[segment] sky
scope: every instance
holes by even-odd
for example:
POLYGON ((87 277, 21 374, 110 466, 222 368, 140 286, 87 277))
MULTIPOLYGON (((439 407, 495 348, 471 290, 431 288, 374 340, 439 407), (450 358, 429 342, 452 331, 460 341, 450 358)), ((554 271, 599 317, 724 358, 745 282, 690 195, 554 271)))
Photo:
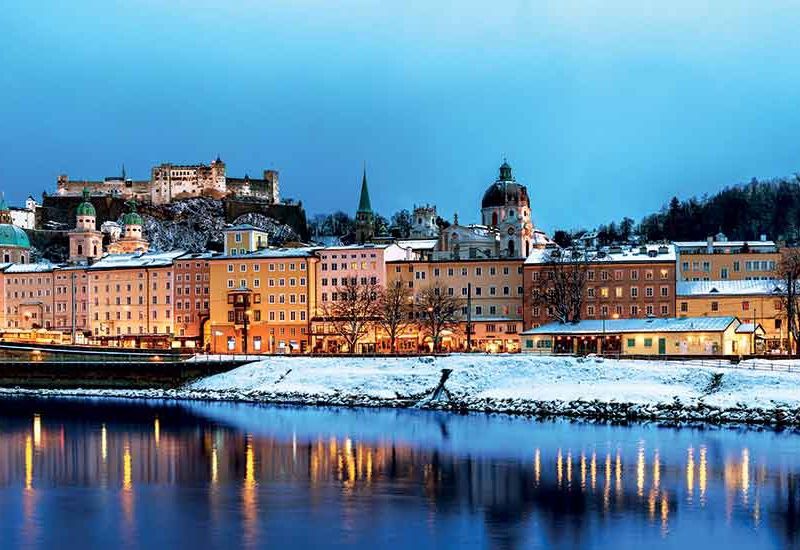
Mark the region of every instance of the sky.
POLYGON ((267 168, 280 170, 282 194, 302 201, 309 215, 340 209, 355 212, 363 167, 366 163, 373 207, 384 215, 422 203, 435 204, 443 218, 479 222, 480 198, 506 157, 531 197, 534 223, 543 229, 591 227, 627 216, 637 219, 658 209, 671 198, 712 193, 727 185, 800 172, 800 39, 800 0, 754 2, 750 0, 589 1, 340 1, 81 0, 5 0, 0 18, 0 188, 12 205, 54 189, 58 173, 80 180, 119 174, 123 162, 130 177, 144 180, 158 163, 208 163, 220 154, 232 176, 255 175, 267 168))

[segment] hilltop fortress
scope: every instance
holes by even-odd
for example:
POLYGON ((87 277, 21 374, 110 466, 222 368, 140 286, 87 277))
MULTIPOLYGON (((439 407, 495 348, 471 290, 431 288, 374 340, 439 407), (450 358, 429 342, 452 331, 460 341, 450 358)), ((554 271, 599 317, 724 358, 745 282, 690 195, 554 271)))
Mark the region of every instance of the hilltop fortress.
POLYGON ((152 168, 150 180, 134 180, 127 177, 124 168, 119 176, 111 176, 98 181, 80 180, 70 180, 66 174, 58 175, 56 197, 81 197, 84 189, 88 189, 91 195, 108 195, 126 200, 133 200, 154 205, 168 204, 175 200, 204 196, 220 199, 228 197, 257 199, 267 204, 280 204, 280 197, 278 171, 264 169, 262 178, 251 178, 247 175, 241 178, 227 176, 225 163, 218 157, 209 164, 179 165, 165 163, 152 168))

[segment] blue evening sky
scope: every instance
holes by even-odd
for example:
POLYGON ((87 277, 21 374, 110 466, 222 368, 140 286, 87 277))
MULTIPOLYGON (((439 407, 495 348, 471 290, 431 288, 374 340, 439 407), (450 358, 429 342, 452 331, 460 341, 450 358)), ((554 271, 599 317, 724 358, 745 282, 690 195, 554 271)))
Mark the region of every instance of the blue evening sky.
POLYGON ((480 198, 505 155, 531 193, 535 223, 543 228, 591 226, 627 215, 637 218, 660 207, 673 195, 687 197, 758 177, 785 176, 800 170, 800 2, 736 0, 493 2, 376 1, 132 0, 74 0, 68 1, 6 0, 0 16, 0 187, 12 203, 20 203, 28 193, 54 189, 57 174, 93 179, 118 173, 123 162, 130 177, 146 179, 153 164, 209 162, 220 153, 232 175, 259 174, 264 167, 280 169, 283 195, 301 199, 310 213, 355 209, 363 161, 367 163, 373 206, 383 214, 429 201, 448 219, 457 211, 462 221, 477 221, 480 198))

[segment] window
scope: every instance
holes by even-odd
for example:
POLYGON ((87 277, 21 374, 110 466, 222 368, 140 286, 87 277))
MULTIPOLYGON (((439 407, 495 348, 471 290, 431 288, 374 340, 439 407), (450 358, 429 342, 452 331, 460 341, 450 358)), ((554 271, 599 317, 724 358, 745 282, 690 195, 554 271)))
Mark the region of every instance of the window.
POLYGON ((680 305, 680 310, 683 314, 684 313, 688 312, 688 303, 686 302, 681 302, 680 305))
POLYGON ((712 312, 716 312, 719 311, 719 303, 716 301, 712 301, 711 304, 711 310, 712 312))
POLYGON ((636 287, 631 287, 630 290, 630 294, 631 298, 637 298, 638 296, 638 288, 636 287))
POLYGON ((652 338, 644 338, 644 347, 652 347, 653 342, 652 338))
POLYGON ((630 348, 636 347, 635 346, 635 339, 633 338, 628 338, 627 341, 627 347, 630 348))
POLYGON ((743 301, 742 304, 742 310, 746 311, 750 309, 750 306, 749 301, 743 301))
POLYGON ((728 273, 728 269, 727 267, 723 267, 720 271, 720 275, 721 279, 728 279, 729 274, 728 273))

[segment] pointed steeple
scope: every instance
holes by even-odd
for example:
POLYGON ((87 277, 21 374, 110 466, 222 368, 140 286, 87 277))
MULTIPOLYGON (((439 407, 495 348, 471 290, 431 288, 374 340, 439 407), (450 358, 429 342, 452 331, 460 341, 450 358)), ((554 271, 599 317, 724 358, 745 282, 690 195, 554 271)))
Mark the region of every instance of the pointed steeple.
POLYGON ((359 213, 372 213, 371 203, 368 190, 366 172, 366 168, 364 167, 358 210, 356 211, 359 213))
POLYGON ((126 172, 124 162, 122 165, 121 173, 121 177, 122 181, 125 181, 126 179, 126 172))

